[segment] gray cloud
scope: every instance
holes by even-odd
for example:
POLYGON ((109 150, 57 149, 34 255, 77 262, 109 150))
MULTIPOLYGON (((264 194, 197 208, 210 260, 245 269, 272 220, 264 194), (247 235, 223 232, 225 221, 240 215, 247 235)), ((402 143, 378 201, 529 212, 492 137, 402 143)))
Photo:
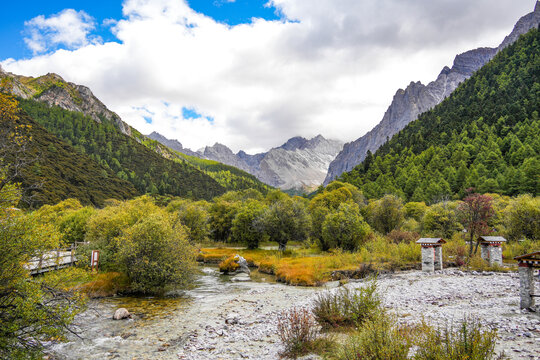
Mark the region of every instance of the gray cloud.
POLYGON ((496 46, 510 30, 519 17, 533 10, 534 0, 436 0, 272 0, 274 4, 288 21, 259 21, 229 28, 191 10, 185 2, 176 0, 126 0, 123 7, 124 18, 111 23, 121 43, 83 44, 77 50, 56 52, 26 60, 7 60, 1 63, 7 70, 27 75, 57 72, 70 81, 87 85, 113 110, 118 112, 126 121, 145 133, 156 131, 180 140, 184 145, 195 148, 216 142, 227 144, 235 150, 243 149, 257 151, 276 146, 292 136, 312 136, 319 133, 346 141, 357 138, 374 126, 382 117, 396 90, 414 80, 431 81, 444 65, 449 65, 456 54, 478 46, 496 46), (200 114, 215 118, 213 124, 204 119, 182 119, 182 107, 193 108, 200 114), (143 107, 154 113, 152 124, 145 123, 143 107))

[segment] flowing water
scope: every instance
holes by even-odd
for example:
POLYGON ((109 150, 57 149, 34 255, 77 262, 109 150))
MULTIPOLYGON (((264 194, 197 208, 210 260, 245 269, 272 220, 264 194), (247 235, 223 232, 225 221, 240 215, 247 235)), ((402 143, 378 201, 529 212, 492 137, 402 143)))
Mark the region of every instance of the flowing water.
POLYGON ((212 316, 223 302, 233 300, 236 294, 256 289, 267 289, 274 286, 283 286, 274 283, 273 278, 256 272, 251 273, 251 281, 241 282, 232 281, 230 276, 221 275, 216 268, 205 266, 198 277, 195 289, 170 294, 164 297, 128 297, 121 296, 92 300, 87 311, 76 318, 78 336, 68 335, 68 342, 51 344, 48 351, 54 359, 129 359, 176 358, 174 349, 183 346, 193 329, 192 323, 202 316, 212 316), (132 315, 132 319, 119 321, 112 320, 113 311, 124 306, 132 315))

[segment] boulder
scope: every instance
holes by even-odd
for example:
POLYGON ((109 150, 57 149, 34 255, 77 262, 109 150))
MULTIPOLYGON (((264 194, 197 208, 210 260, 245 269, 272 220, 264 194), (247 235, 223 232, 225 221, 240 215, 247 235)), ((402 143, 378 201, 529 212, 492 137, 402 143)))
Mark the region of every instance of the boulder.
POLYGON ((115 320, 119 320, 131 318, 131 315, 127 309, 123 308, 120 308, 116 310, 113 316, 114 321, 115 320))
POLYGON ((244 258, 238 254, 236 254, 234 258, 234 259, 237 263, 239 266, 239 267, 236 271, 236 273, 245 273, 249 275, 250 274, 250 270, 248 266, 248 264, 245 258, 244 258))

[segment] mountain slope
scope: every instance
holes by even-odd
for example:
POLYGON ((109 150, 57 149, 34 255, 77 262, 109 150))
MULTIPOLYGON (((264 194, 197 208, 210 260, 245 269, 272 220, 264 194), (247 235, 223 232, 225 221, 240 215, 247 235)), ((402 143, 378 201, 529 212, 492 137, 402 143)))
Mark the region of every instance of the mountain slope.
MULTIPOLYGON (((216 181, 222 189, 218 191, 215 183, 209 183, 207 194, 201 194, 202 187, 209 179, 198 181, 177 181, 173 184, 166 183, 171 179, 171 174, 168 170, 161 174, 152 174, 147 171, 142 172, 143 177, 148 173, 151 178, 137 179, 141 174, 131 174, 133 167, 139 168, 141 164, 122 164, 128 158, 122 154, 122 159, 115 158, 121 162, 120 166, 114 161, 115 157, 107 153, 103 159, 103 150, 98 146, 94 146, 90 149, 87 143, 74 138, 79 135, 55 128, 59 125, 51 125, 57 133, 61 130, 64 139, 78 145, 79 151, 89 151, 107 166, 114 167, 119 177, 129 180, 142 192, 165 192, 175 195, 188 195, 205 198, 227 190, 238 190, 253 188, 266 192, 269 188, 251 175, 227 165, 211 162, 196 161, 194 157, 200 155, 188 149, 184 149, 178 141, 171 141, 154 132, 147 137, 142 134, 122 121, 118 115, 111 111, 86 87, 64 81, 61 77, 55 74, 49 74, 35 78, 21 76, 5 72, 0 67, 0 90, 20 97, 26 100, 33 100, 70 111, 82 113, 104 127, 107 131, 112 133, 111 124, 118 130, 168 160, 178 163, 173 177, 189 173, 188 178, 193 176, 195 172, 200 171, 216 181), (191 189, 186 192, 178 185, 183 183, 189 187, 195 186, 199 188, 195 192, 191 189), (187 158, 184 154, 191 156, 187 158), (179 172, 179 168, 184 169, 179 172)), ((116 142, 108 140, 113 148, 116 142)), ((112 150, 119 151, 118 149, 107 149, 110 153, 112 150)), ((97 145, 104 145, 99 140, 97 145)))
POLYGON ((540 40, 540 31, 535 28, 498 54, 493 59, 457 88, 446 100, 411 123, 349 173, 342 174, 341 179, 360 187, 368 197, 374 198, 393 192, 411 201, 433 201, 450 196, 461 197, 466 188, 473 187, 480 192, 495 192, 510 195, 529 193, 536 195, 540 193, 540 40))
POLYGON ((69 111, 56 106, 49 106, 45 103, 30 99, 21 101, 21 107, 36 121, 52 133, 73 146, 78 152, 87 154, 93 159, 106 168, 112 170, 119 178, 129 181, 141 193, 156 193, 203 199, 210 199, 225 192, 224 188, 213 179, 188 163, 179 163, 165 158, 145 146, 134 138, 118 131, 118 124, 113 120, 109 120, 100 114, 97 122, 77 111, 69 111))
POLYGON ((20 175, 14 180, 21 183, 23 189, 26 189, 25 198, 29 201, 20 205, 38 207, 44 204, 53 204, 68 198, 75 198, 86 205, 102 206, 107 198, 126 199, 139 195, 136 189, 128 182, 117 178, 114 173, 98 164, 86 155, 78 153, 73 147, 57 138, 31 119, 27 114, 21 111, 17 120, 13 121, 6 118, 0 120, 3 130, 17 127, 24 130, 24 137, 29 140, 26 149, 22 154, 16 154, 18 151, 16 147, 10 147, 13 152, 5 154, 5 160, 9 162, 15 161, 15 156, 21 155, 30 160, 27 167, 23 168, 20 175))
POLYGON ((46 103, 51 106, 57 106, 66 110, 80 112, 90 117, 95 121, 99 123, 103 117, 111 122, 123 133, 129 135, 131 134, 131 127, 122 121, 118 115, 110 110, 98 99, 93 94, 88 87, 67 82, 58 75, 53 73, 42 76, 36 78, 21 76, 6 72, 0 67, 0 91, 14 95, 23 99, 32 99, 46 103))
POLYGON ((242 151, 234 154, 227 146, 217 143, 213 146, 205 148, 197 153, 200 157, 217 161, 234 166, 254 175, 261 181, 272 186, 286 190, 291 189, 310 190, 320 185, 324 179, 330 163, 342 147, 343 143, 339 141, 326 139, 320 135, 309 140, 301 137, 293 137, 280 147, 274 148, 265 153, 250 155, 242 151))
POLYGON ((426 85, 416 82, 411 82, 405 90, 399 89, 394 96, 392 102, 380 123, 362 137, 350 143, 345 144, 342 150, 331 163, 324 184, 327 184, 344 172, 349 171, 355 166, 363 161, 369 151, 373 152, 409 123, 417 118, 419 114, 423 113, 438 104, 455 90, 457 86, 485 64, 497 53, 516 40, 520 35, 525 33, 532 28, 537 27, 540 22, 540 2, 537 2, 533 12, 522 17, 516 24, 511 34, 507 36, 498 48, 482 48, 471 50, 457 56, 451 69, 444 67, 436 80, 426 85))
POLYGON ((228 191, 233 191, 249 189, 255 189, 265 194, 271 187, 265 184, 252 175, 236 167, 224 164, 217 161, 200 158, 200 155, 188 149, 183 148, 181 143, 176 140, 170 140, 158 133, 154 132, 144 138, 143 143, 150 148, 155 148, 157 152, 164 153, 169 149, 169 153, 162 155, 175 161, 186 162, 196 167, 215 180, 228 191), (159 145, 168 147, 157 149, 159 145), (149 144, 149 139, 154 142, 149 144))

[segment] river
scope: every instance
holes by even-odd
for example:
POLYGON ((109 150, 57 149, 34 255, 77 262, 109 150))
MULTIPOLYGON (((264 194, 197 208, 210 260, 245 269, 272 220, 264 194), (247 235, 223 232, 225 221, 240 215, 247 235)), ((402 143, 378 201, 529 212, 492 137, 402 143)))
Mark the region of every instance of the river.
MULTIPOLYGON (((221 341, 236 334, 229 329, 234 325, 227 325, 225 320, 231 313, 241 317, 240 322, 244 321, 249 317, 246 313, 246 306, 254 305, 250 299, 259 297, 271 300, 278 294, 277 304, 281 303, 290 304, 286 299, 304 292, 312 293, 313 289, 287 286, 275 283, 272 277, 254 271, 251 275, 251 281, 235 281, 230 276, 222 275, 215 267, 203 266, 197 278, 195 288, 160 298, 156 297, 136 297, 120 296, 91 300, 87 311, 77 317, 75 323, 78 336, 68 335, 68 342, 49 344, 48 353, 55 359, 178 359, 181 352, 203 327, 206 333, 210 327, 215 328, 215 334, 221 341), (121 307, 128 309, 132 315, 132 319, 119 321, 112 320, 113 311, 121 307), (263 294, 273 294, 268 297, 263 294)), ((234 344, 218 351, 230 354, 222 358, 233 358, 242 348, 236 350, 234 344)), ((271 335, 263 337, 272 343, 276 342, 274 329, 271 335)), ((273 317, 268 311, 272 306, 268 303, 264 312, 273 317)))

